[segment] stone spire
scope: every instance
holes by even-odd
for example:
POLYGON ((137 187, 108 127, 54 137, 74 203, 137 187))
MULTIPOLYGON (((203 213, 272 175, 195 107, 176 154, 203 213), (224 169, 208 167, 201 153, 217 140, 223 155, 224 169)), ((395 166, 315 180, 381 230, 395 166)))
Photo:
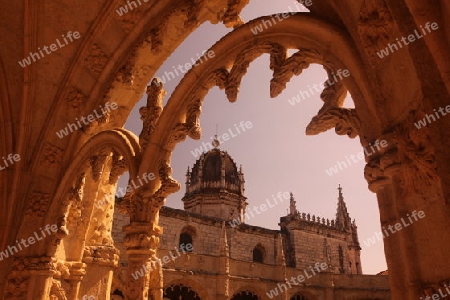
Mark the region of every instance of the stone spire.
POLYGON ((189 188, 190 182, 190 178, 191 174, 190 173, 190 169, 188 165, 186 176, 185 174, 186 178, 186 183, 185 181, 186 186, 186 190, 190 189, 189 188))
POLYGON ((292 215, 296 215, 298 212, 296 208, 296 201, 294 199, 293 194, 294 193, 290 192, 290 213, 288 214, 292 215))
POLYGON ((338 204, 336 216, 336 226, 340 229, 350 230, 351 228, 351 219, 347 210, 346 204, 345 204, 342 192, 342 188, 339 184, 338 190, 339 190, 338 204))

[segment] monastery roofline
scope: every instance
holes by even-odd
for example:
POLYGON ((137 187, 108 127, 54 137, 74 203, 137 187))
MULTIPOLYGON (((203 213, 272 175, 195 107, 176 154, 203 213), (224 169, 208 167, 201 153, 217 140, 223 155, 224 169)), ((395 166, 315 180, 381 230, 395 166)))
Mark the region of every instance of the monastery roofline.
MULTIPOLYGON (((172 217, 170 216, 181 218, 185 218, 192 217, 204 221, 216 223, 217 225, 221 226, 224 221, 227 227, 233 227, 228 223, 232 221, 209 216, 206 216, 198 213, 188 212, 182 209, 178 209, 166 206, 163 206, 160 211, 160 215, 168 217, 172 217)), ((246 224, 241 224, 233 228, 240 230, 254 231, 273 234, 279 234, 283 232, 280 230, 269 229, 257 226, 246 224)))
POLYGON ((293 215, 288 215, 281 217, 280 218, 280 224, 285 223, 286 225, 292 222, 305 223, 311 225, 323 226, 324 227, 341 232, 346 232, 346 228, 339 228, 337 222, 336 224, 336 220, 331 219, 333 220, 326 219, 322 217, 313 215, 311 216, 310 214, 297 212, 297 214, 293 215))

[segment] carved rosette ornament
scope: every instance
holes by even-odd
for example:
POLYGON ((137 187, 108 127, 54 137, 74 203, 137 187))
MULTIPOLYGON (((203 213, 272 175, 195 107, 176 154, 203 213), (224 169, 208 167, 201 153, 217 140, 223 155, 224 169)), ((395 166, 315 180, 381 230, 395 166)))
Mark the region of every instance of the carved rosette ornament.
POLYGON ((55 168, 61 163, 63 154, 63 150, 60 148, 53 145, 49 143, 47 143, 43 151, 42 158, 41 163, 42 161, 42 167, 45 168, 55 168))
POLYGON ((66 101, 68 104, 70 109, 74 111, 75 112, 81 112, 86 102, 88 97, 83 94, 82 91, 77 88, 73 86, 74 87, 71 87, 70 91, 66 99, 66 101))
POLYGON ((48 210, 50 203, 51 198, 50 194, 46 193, 38 192, 34 191, 31 196, 29 200, 27 208, 25 212, 25 216, 29 218, 36 219, 43 218, 48 210))
POLYGON ((379 57, 375 53, 386 47, 392 34, 393 26, 393 18, 385 1, 386 0, 364 0, 363 4, 360 11, 359 25, 358 29, 362 42, 362 43, 369 58, 373 61, 379 60, 379 57))
MULTIPOLYGON (((120 20, 121 26, 123 29, 127 34, 131 32, 136 26, 139 21, 142 17, 143 13, 145 12, 144 8, 134 9, 131 10, 129 9, 127 1, 118 1, 116 8, 115 6, 115 11, 121 12, 121 14, 117 13, 118 14, 115 13, 116 18, 120 20), (127 8, 127 12, 124 12, 123 8, 127 8)), ((153 5, 154 4, 150 2, 146 2, 148 3, 145 3, 146 8, 153 5)))
POLYGON ((19 276, 21 277, 17 277, 9 278, 6 285, 5 292, 5 299, 14 300, 24 300, 28 299, 27 297, 28 289, 30 285, 30 277, 28 276, 19 276))
POLYGON ((92 44, 88 54, 85 58, 84 63, 88 69, 96 75, 98 76, 105 68, 108 61, 108 55, 96 44, 92 44))

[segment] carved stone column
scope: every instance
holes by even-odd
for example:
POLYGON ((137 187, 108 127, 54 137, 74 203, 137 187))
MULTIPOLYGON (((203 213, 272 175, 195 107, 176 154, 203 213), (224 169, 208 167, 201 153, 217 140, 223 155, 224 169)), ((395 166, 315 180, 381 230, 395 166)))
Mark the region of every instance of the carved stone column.
POLYGON ((17 300, 25 300, 30 299, 43 300, 47 300, 53 284, 53 276, 56 272, 55 266, 54 266, 50 257, 18 257, 14 259, 7 281, 4 299, 17 300), (33 287, 40 287, 38 288, 31 288, 33 287))
POLYGON ((86 264, 85 264, 81 262, 74 262, 72 263, 66 263, 67 266, 68 264, 68 269, 69 275, 67 278, 63 278, 69 283, 70 288, 68 292, 67 299, 68 300, 76 300, 81 299, 82 295, 80 295, 80 289, 81 283, 86 273, 86 264))
POLYGON ((143 222, 133 222, 124 228, 126 235, 124 242, 127 249, 128 260, 127 283, 127 299, 132 300, 162 299, 163 292, 162 277, 162 271, 161 264, 157 262, 156 251, 159 245, 159 236, 162 232, 161 228, 156 225, 143 222))
POLYGON ((84 296, 93 296, 97 299, 108 299, 113 278, 113 274, 114 268, 118 267, 119 255, 119 250, 111 245, 94 245, 90 246, 86 246, 84 252, 83 261, 86 265, 86 275, 83 281, 83 283, 95 282, 95 285, 89 284, 82 284, 80 289, 79 296, 80 300, 84 296))
POLYGON ((369 184, 370 190, 377 193, 380 212, 382 231, 385 236, 384 243, 389 272, 390 283, 394 298, 411 299, 416 299, 437 291, 449 281, 448 263, 450 259, 450 253, 444 245, 450 238, 450 230, 448 220, 448 209, 443 194, 440 178, 436 172, 435 154, 429 136, 429 128, 423 128, 419 130, 413 125, 416 120, 415 114, 411 113, 408 118, 378 139, 387 141, 388 146, 370 157, 365 169, 365 176, 369 184), (402 224, 400 230, 393 230, 388 228, 398 223, 402 224), (439 246, 429 241, 441 240, 443 244, 439 246), (417 217, 418 212, 422 213, 417 217))

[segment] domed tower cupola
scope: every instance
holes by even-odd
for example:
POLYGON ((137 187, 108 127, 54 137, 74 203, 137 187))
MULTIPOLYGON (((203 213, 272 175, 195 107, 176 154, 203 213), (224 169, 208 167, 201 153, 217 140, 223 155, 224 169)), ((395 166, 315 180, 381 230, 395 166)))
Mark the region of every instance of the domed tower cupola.
POLYGON ((228 152, 215 148, 207 152, 202 154, 190 171, 189 167, 186 176, 186 193, 182 200, 186 211, 198 213, 227 220, 237 219, 242 220, 247 204, 244 194, 244 177, 242 171, 242 167, 238 168, 228 152))

